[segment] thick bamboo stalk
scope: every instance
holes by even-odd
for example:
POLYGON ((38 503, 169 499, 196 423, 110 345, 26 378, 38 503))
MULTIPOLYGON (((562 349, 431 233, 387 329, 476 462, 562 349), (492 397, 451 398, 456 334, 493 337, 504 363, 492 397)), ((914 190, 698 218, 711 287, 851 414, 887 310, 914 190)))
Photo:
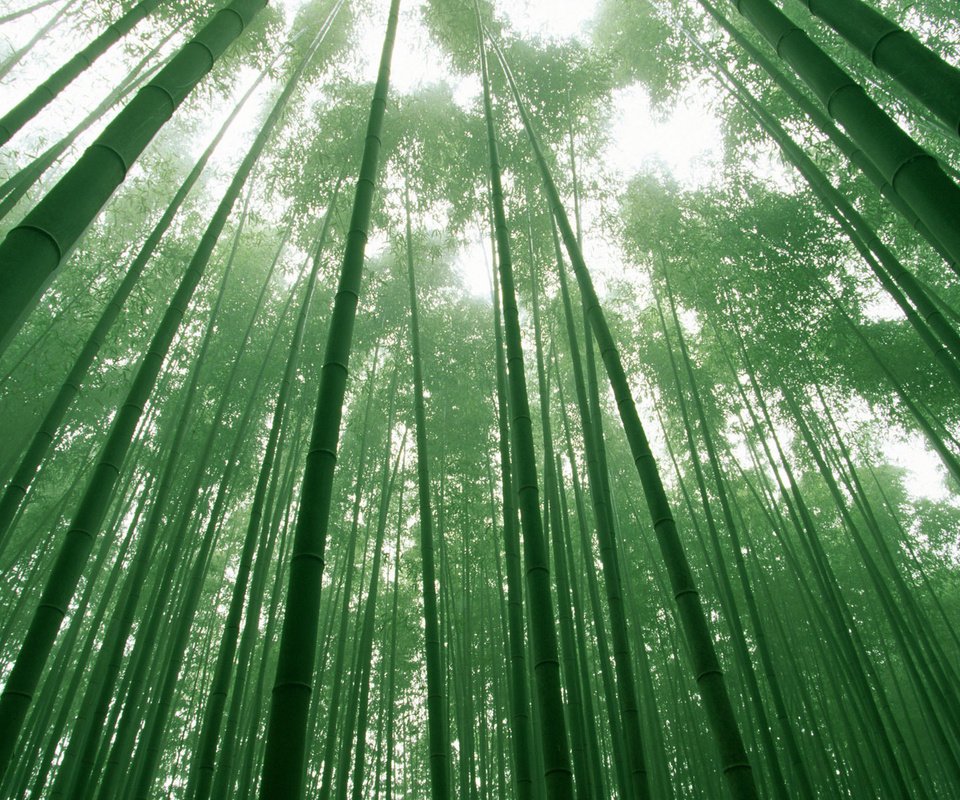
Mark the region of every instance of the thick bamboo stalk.
POLYGON ((124 108, 60 181, 6 237, 0 245, 0 353, 4 350, 89 224, 126 176, 127 172, 154 136, 227 48, 266 4, 266 0, 235 0, 218 11, 204 27, 124 108))
POLYGON ((6 143, 19 130, 41 111, 104 53, 157 7, 161 0, 143 0, 129 9, 115 22, 111 24, 97 37, 61 67, 51 74, 25 98, 0 118, 0 146, 6 143))

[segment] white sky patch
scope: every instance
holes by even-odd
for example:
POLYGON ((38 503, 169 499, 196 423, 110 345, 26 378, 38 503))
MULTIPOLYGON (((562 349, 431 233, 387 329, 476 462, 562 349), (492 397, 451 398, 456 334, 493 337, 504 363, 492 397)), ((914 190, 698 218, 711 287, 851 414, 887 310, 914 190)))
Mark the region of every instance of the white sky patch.
POLYGON ((559 38, 581 38, 587 24, 594 16, 598 3, 594 0, 513 0, 499 9, 519 33, 525 37, 536 36, 559 38))
POLYGON ((904 486, 909 496, 915 498, 924 498, 939 502, 949 501, 953 496, 948 489, 945 482, 945 472, 938 458, 928 449, 925 441, 918 433, 899 439, 888 438, 883 445, 883 451, 886 462, 904 468, 908 472, 904 477, 904 486))
POLYGON ((471 296, 487 298, 491 297, 491 257, 489 237, 486 230, 482 239, 479 232, 473 233, 468 227, 468 237, 455 256, 454 267, 460 278, 464 288, 471 296))
POLYGON ((616 109, 611 126, 612 130, 611 141, 605 152, 605 164, 628 177, 642 170, 649 162, 658 161, 665 165, 678 180, 691 186, 699 186, 709 181, 722 158, 722 136, 718 120, 691 97, 683 97, 668 118, 659 122, 651 112, 646 90, 640 83, 614 91, 612 107, 616 109))
POLYGON ((876 293, 873 297, 863 303, 863 316, 874 322, 895 320, 899 321, 903 320, 904 316, 903 312, 893 299, 887 293, 876 293))
MULTIPOLYGON (((455 75, 441 50, 431 39, 426 29, 421 23, 421 5, 409 4, 402 6, 394 51, 391 63, 390 92, 401 94, 411 93, 425 86, 442 82, 450 84, 456 101, 468 105, 480 90, 479 76, 472 76, 462 79, 455 75)), ((363 78, 371 82, 375 80, 383 43, 386 21, 387 2, 381 10, 358 20, 358 43, 364 70, 363 78)))

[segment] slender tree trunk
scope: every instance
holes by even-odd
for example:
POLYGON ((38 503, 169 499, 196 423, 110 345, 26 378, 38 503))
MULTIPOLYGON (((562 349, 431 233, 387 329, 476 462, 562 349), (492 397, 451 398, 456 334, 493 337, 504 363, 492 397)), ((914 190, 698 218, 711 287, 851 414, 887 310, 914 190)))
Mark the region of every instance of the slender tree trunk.
MULTIPOLYGON (((392 470, 390 466, 397 371, 390 389, 390 402, 380 485, 380 495, 374 553, 356 661, 354 682, 356 687, 355 714, 356 722, 356 748, 352 774, 353 774, 351 800, 361 800, 363 793, 364 769, 366 753, 366 734, 368 726, 368 714, 375 620, 383 545, 388 519, 389 507, 405 445, 405 437, 396 456, 392 470)), ((351 741, 342 742, 341 764, 350 760, 351 741)), ((402 507, 402 485, 399 501, 402 507)))
POLYGON ((356 570, 356 545, 358 539, 370 427, 373 419, 372 413, 378 364, 376 354, 367 380, 367 396, 363 419, 356 474, 353 491, 354 496, 351 526, 344 559, 345 576, 342 603, 340 610, 336 649, 333 664, 333 680, 328 708, 325 742, 322 757, 322 770, 318 794, 319 800, 326 800, 331 796, 333 788, 333 767, 339 735, 338 723, 343 702, 341 697, 347 659, 347 646, 350 630, 350 610, 353 599, 353 583, 356 570))
POLYGON ((515 82, 500 48, 494 43, 536 157, 545 191, 575 272, 611 383, 629 444, 644 490, 663 558, 670 576, 673 594, 679 605, 680 617, 694 662, 694 671, 716 743, 720 751, 722 767, 729 791, 737 800, 757 797, 757 789, 716 654, 714 645, 691 571, 675 525, 657 468, 639 418, 617 349, 607 325, 583 257, 515 82))
POLYGON ((397 533, 395 543, 393 590, 390 630, 390 649, 386 710, 387 717, 386 721, 385 744, 386 755, 385 762, 385 781, 384 792, 385 800, 393 800, 396 708, 397 647, 398 641, 400 562, 401 535, 403 528, 403 505, 401 501, 398 505, 397 533))
POLYGON ((207 710, 199 736, 191 782, 188 786, 187 797, 205 800, 211 793, 221 723, 225 711, 228 692, 240 631, 240 618, 257 540, 261 536, 263 510, 268 484, 277 450, 280 431, 293 381, 296 373, 303 336, 325 244, 342 178, 337 183, 331 195, 305 287, 270 427, 267 446, 260 469, 244 542, 244 549, 234 586, 233 593, 209 696, 207 710))
POLYGON ((519 316, 501 179, 501 175, 479 8, 475 2, 483 86, 494 224, 503 307, 513 446, 529 608, 530 637, 536 695, 536 707, 540 722, 540 750, 543 756, 546 793, 549 800, 565 800, 573 797, 574 791, 562 694, 558 646, 547 547, 540 507, 534 445, 524 369, 519 316))
POLYGON ((399 14, 399 0, 392 0, 373 100, 338 290, 332 314, 312 436, 303 483, 291 563, 285 613, 266 742, 266 751, 260 793, 263 800, 298 800, 302 795, 306 727, 312 690, 324 548, 351 346, 381 146, 380 137, 389 83, 390 65, 399 14))
MULTIPOLYGON (((669 303, 680 350, 696 411, 726 529, 729 536, 735 565, 752 625, 752 632, 779 722, 783 745, 792 767, 796 785, 797 796, 814 800, 814 791, 794 733, 793 725, 787 718, 786 706, 777 672, 768 648, 768 641, 755 596, 746 568, 738 527, 735 523, 716 449, 708 424, 704 403, 698 386, 670 287, 669 279, 665 277, 669 303)), ((700 463, 695 447, 691 447, 692 456, 700 463)), ((776 758, 775 753, 770 753, 767 758, 776 758)), ((666 338, 666 327, 661 317, 666 338)))
POLYGON ((0 550, 5 541, 10 525, 28 490, 37 470, 47 453, 69 408, 80 391, 89 370, 113 324, 119 316, 127 299, 139 280, 155 251, 225 133, 266 73, 262 72, 231 113, 188 175, 131 263, 127 273, 114 293, 50 406, 0 501, 0 550))
MULTIPOLYGON (((70 742, 65 753, 50 797, 73 796, 91 783, 97 748, 103 728, 112 729, 104 724, 122 662, 124 648, 130 632, 141 593, 150 572, 167 502, 182 462, 181 449, 186 438, 201 375, 208 355, 246 217, 246 206, 238 225, 217 294, 212 306, 207 326, 192 366, 174 428, 171 448, 130 570, 92 672, 70 742)), ((177 549, 177 538, 173 537, 169 546, 171 553, 177 549)))
POLYGON ((40 41, 52 30, 64 20, 78 0, 68 0, 40 27, 36 31, 27 43, 10 55, 0 66, 0 80, 4 79, 9 73, 30 51, 40 41))
MULTIPOLYGON (((418 306, 412 246, 409 193, 405 185, 405 210, 407 273, 410 302, 410 336, 413 367, 413 397, 417 454, 420 543, 423 601, 425 660, 426 665, 427 717, 431 796, 432 800, 442 800, 450 796, 450 749, 446 722, 445 701, 441 663, 441 637, 438 613, 435 549, 427 441, 426 417, 418 306)), ((444 534, 441 524, 438 536, 444 534)))
POLYGON ((70 600, 80 579, 94 539, 102 522, 143 409, 149 401, 168 351, 237 197, 259 157, 296 86, 293 77, 280 95, 237 171, 209 224, 142 361, 127 397, 114 420, 96 469, 73 520, 48 580, 40 603, 0 699, 0 773, 6 769, 30 701, 70 600))

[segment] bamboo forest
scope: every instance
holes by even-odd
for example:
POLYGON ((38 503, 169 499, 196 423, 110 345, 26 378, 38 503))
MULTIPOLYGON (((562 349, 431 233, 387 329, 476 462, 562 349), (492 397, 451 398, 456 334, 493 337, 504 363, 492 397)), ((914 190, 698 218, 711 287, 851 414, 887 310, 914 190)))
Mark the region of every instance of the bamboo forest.
POLYGON ((960 12, 951 0, 0 0, 0 800, 754 800, 960 798, 960 12))

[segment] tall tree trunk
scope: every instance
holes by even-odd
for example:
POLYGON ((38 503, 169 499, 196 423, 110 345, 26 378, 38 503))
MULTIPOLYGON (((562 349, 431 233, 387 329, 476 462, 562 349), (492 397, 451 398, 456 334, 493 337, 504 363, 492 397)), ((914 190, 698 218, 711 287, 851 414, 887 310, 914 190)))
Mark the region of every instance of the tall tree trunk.
POLYGON ((506 578, 507 628, 507 645, 509 666, 510 720, 513 761, 512 776, 518 800, 530 800, 535 792, 531 773, 533 744, 525 649, 522 571, 513 474, 510 456, 506 378, 506 364, 504 359, 499 282, 496 269, 493 269, 492 296, 495 353, 497 437, 502 491, 502 530, 506 578))
POLYGON ((115 22, 109 25, 99 36, 43 81, 28 96, 0 118, 0 147, 4 144, 21 128, 48 105, 75 79, 93 64, 95 60, 123 37, 139 22, 151 13, 159 4, 161 0, 143 0, 129 9, 115 22))
POLYGON ((187 797, 197 800, 208 800, 212 786, 217 748, 240 631, 240 620, 255 549, 261 533, 263 510, 269 478, 272 472, 281 428, 291 388, 297 369, 303 336, 329 228, 343 176, 340 177, 330 197, 301 302, 291 343, 273 414, 266 450, 261 464, 239 566, 212 682, 206 712, 200 732, 187 797))
POLYGON ((533 150, 548 199, 574 270, 615 396, 626 436, 642 483, 663 558, 670 576, 672 590, 679 607, 681 620, 694 662, 694 671, 720 755, 722 767, 729 791, 738 800, 757 798, 757 789, 716 654, 714 645, 691 570, 677 532, 658 470, 640 421, 617 349, 605 319, 580 249, 509 67, 499 46, 494 41, 494 46, 508 81, 533 150))
MULTIPOLYGON (((361 512, 370 428, 373 420, 372 412, 378 364, 376 354, 371 367, 371 373, 367 378, 367 396, 363 418, 356 474, 353 491, 354 496, 351 525, 344 558, 345 577, 333 665, 333 680, 327 712, 327 721, 322 758, 323 768, 321 774, 318 795, 319 800, 327 800, 333 792, 333 768, 339 736, 340 711, 343 704, 342 691, 347 660, 347 646, 350 630, 350 612, 353 599, 353 585, 356 568, 356 550, 361 512)), ((365 553, 365 547, 360 552, 365 553)))
MULTIPOLYGON (((355 691, 356 747, 352 773, 352 800, 361 800, 363 794, 369 702, 375 620, 384 538, 387 526, 389 507, 406 441, 404 437, 391 470, 390 466, 397 371, 390 389, 390 403, 380 486, 380 494, 374 553, 362 624, 354 674, 355 691)), ((341 764, 348 762, 351 751, 351 740, 341 743, 342 751, 341 764)), ((402 505, 402 485, 399 503, 402 505)))
POLYGON ((80 391, 89 370, 113 324, 119 316, 127 299, 137 284, 151 258, 224 135, 266 73, 264 70, 254 82, 232 111, 184 181, 131 263, 127 273, 114 293, 50 406, 20 463, 12 480, 0 498, 0 551, 6 538, 13 520, 41 463, 46 455, 70 406, 80 391))
POLYGON ((960 229, 955 222, 960 216, 960 188, 947 176, 933 157, 917 144, 886 114, 872 101, 861 87, 782 12, 768 0, 732 0, 737 9, 776 50, 779 56, 788 63, 815 94, 831 115, 874 163, 886 179, 948 251, 955 262, 960 262, 960 229))
POLYGON ((921 43, 917 39, 861 0, 801 0, 802 4, 825 22, 865 56, 879 69, 885 72, 940 118, 954 136, 960 136, 960 71, 921 43))
MULTIPOLYGON (((418 306, 412 246, 409 193, 405 184, 405 209, 407 274, 410 303, 410 336, 413 367, 413 398, 417 455, 418 494, 426 675, 426 696, 431 796, 432 800, 441 800, 451 796, 450 777, 450 747, 446 722, 446 706, 441 663, 441 636, 438 612, 435 548, 424 395, 424 386, 418 306)), ((439 535, 444 533, 441 524, 439 535)))
POLYGON ((143 409, 149 401, 170 346, 237 198, 258 159, 296 86, 296 79, 292 77, 278 98, 228 187, 212 218, 148 348, 125 400, 113 422, 96 469, 70 526, 54 567, 48 577, 43 596, 0 699, 0 773, 6 769, 30 701, 70 600, 80 579, 94 539, 101 525, 143 409))
POLYGON ((529 607, 530 638, 541 739, 540 744, 544 765, 544 782, 549 800, 572 800, 574 792, 561 684, 559 656, 547 547, 540 507, 535 453, 523 360, 522 341, 510 245, 505 211, 500 167, 479 5, 475 1, 483 88, 494 225, 503 308, 513 445, 529 607))
POLYGON ((368 124, 363 155, 337 294, 331 319, 313 429, 297 520, 274 691, 272 695, 261 790, 263 800, 298 800, 302 794, 306 728, 312 691, 324 549, 331 501, 333 478, 352 339, 381 146, 380 139, 389 83, 390 65, 399 14, 399 0, 392 0, 368 124))

